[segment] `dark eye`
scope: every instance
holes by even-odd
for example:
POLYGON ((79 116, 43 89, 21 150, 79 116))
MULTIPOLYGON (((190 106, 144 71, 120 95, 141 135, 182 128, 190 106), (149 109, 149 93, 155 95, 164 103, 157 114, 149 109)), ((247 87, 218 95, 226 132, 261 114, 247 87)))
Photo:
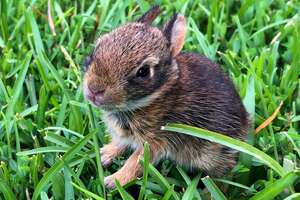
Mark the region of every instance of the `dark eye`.
POLYGON ((144 65, 140 68, 139 69, 136 74, 136 77, 143 78, 145 78, 149 76, 150 74, 150 69, 149 65, 144 65))
POLYGON ((83 71, 86 72, 87 71, 89 66, 91 63, 92 59, 91 55, 87 57, 86 58, 83 65, 83 71))

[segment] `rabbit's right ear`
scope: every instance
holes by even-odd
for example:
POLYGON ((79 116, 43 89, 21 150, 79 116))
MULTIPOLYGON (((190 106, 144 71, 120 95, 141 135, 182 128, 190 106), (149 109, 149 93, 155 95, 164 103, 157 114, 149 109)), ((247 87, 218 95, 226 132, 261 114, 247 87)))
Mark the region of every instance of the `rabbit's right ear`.
POLYGON ((160 13, 160 7, 158 5, 154 5, 156 6, 151 7, 148 11, 137 20, 137 22, 148 24, 150 25, 160 13))
POLYGON ((175 14, 170 20, 170 21, 165 24, 162 31, 168 41, 170 46, 171 56, 174 57, 180 52, 183 47, 184 43, 185 34, 186 30, 186 21, 183 15, 177 14, 175 14))

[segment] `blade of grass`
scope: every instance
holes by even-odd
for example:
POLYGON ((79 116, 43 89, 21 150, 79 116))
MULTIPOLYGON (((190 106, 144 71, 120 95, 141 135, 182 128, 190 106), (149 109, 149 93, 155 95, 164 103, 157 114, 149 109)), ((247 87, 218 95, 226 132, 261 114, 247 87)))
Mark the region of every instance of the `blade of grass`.
MULTIPOLYGON (((148 168, 149 172, 149 173, 161 187, 164 192, 165 192, 171 187, 168 182, 159 172, 150 162, 148 168)), ((175 193, 174 191, 173 196, 176 200, 179 200, 180 199, 176 192, 175 193)), ((144 167, 144 162, 142 158, 141 162, 143 165, 144 167)))
MULTIPOLYGON (((248 74, 248 79, 247 83, 246 94, 243 100, 243 104, 244 104, 246 109, 249 114, 249 120, 254 121, 255 117, 255 79, 253 74, 249 69, 248 74)), ((250 155, 242 153, 240 155, 240 160, 244 166, 245 165, 248 168, 250 168, 252 164, 252 160, 250 156, 250 155)), ((254 123, 249 123, 249 133, 247 137, 247 143, 251 145, 253 145, 255 141, 255 138, 253 133, 254 131, 254 123)), ((243 177, 240 178, 243 180, 239 180, 237 181, 247 185, 249 181, 251 174, 249 173, 244 173, 243 177)))
POLYGON ((117 188, 117 189, 119 192, 123 200, 134 200, 134 198, 127 192, 126 191, 120 184, 118 180, 116 178, 115 180, 115 184, 117 188))
POLYGON ((13 117, 15 106, 16 105, 22 90, 24 83, 25 79, 29 66, 32 56, 32 51, 29 51, 26 56, 22 64, 22 68, 14 85, 12 92, 13 95, 11 99, 8 103, 8 105, 5 116, 6 124, 5 122, 6 132, 6 136, 7 144, 9 147, 8 151, 9 157, 10 158, 12 158, 11 146, 10 139, 11 130, 13 126, 14 121, 13 117))
POLYGON ((186 125, 178 124, 169 124, 166 126, 161 128, 164 130, 182 133, 214 142, 218 143, 237 150, 248 154, 251 155, 259 160, 271 168, 275 171, 281 176, 285 175, 286 173, 280 164, 277 162, 272 158, 263 152, 252 146, 246 143, 232 138, 224 135, 207 130, 190 126, 186 125))
POLYGON ((176 168, 183 178, 187 185, 191 184, 191 180, 184 170, 180 167, 178 166, 176 166, 176 168))
POLYGON ((219 182, 234 186, 247 190, 254 193, 255 192, 257 192, 255 189, 239 183, 231 181, 224 179, 215 179, 213 180, 219 182))
POLYGON ((43 177, 37 185, 33 194, 33 199, 38 199, 38 196, 44 188, 49 182, 51 180, 51 176, 57 173, 64 167, 66 161, 67 163, 76 153, 80 151, 85 144, 91 139, 92 135, 93 134, 88 134, 86 137, 81 140, 67 151, 62 158, 62 159, 57 162, 45 173, 43 177))
MULTIPOLYGON (((51 131, 49 130, 56 131, 60 131, 67 132, 77 137, 82 139, 83 138, 85 137, 81 134, 75 131, 73 131, 69 129, 62 127, 56 127, 52 126, 54 127, 47 127, 43 129, 46 131, 51 131)), ((91 144, 93 144, 92 142, 91 144)))
POLYGON ((248 38, 248 40, 250 40, 260 33, 265 31, 269 29, 283 24, 290 23, 292 21, 298 21, 299 19, 298 15, 296 15, 288 19, 277 21, 273 23, 269 24, 261 29, 257 31, 248 38))
POLYGON ((40 196, 41 200, 50 200, 46 192, 41 192, 41 195, 40 196))
POLYGON ((67 193, 64 186, 66 185, 64 181, 63 175, 62 173, 58 173, 53 175, 50 183, 52 187, 51 186, 51 191, 53 194, 54 199, 67 199, 65 198, 64 198, 67 193))
POLYGON ((75 188, 84 193, 88 196, 93 198, 97 200, 103 200, 105 199, 87 190, 72 182, 72 184, 75 188))
POLYGON ((37 129, 39 130, 43 128, 45 116, 46 111, 50 96, 51 96, 51 91, 47 90, 46 86, 44 85, 42 85, 41 89, 40 87, 39 98, 38 107, 36 117, 37 129))
MULTIPOLYGON (((176 168, 183 178, 187 185, 187 186, 191 184, 192 181, 191 180, 187 174, 180 166, 176 166, 176 168)), ((197 199, 201 199, 201 198, 200 194, 198 190, 195 190, 196 194, 195 194, 197 198, 197 199)))
POLYGON ((48 146, 46 147, 42 147, 30 150, 19 152, 15 155, 20 156, 26 156, 30 155, 43 153, 56 152, 65 152, 69 149, 65 147, 53 146, 48 146))
POLYGON ((203 183, 204 183, 206 187, 211 194, 212 195, 213 199, 220 200, 225 200, 227 199, 223 193, 221 191, 216 185, 210 177, 207 176, 201 179, 203 183))
POLYGON ((144 162, 143 169, 144 167, 143 172, 143 182, 139 193, 138 200, 142 200, 144 195, 145 195, 146 186, 148 178, 149 165, 150 161, 150 153, 149 144, 146 142, 144 145, 144 162))
MULTIPOLYGON (((55 68, 49 60, 45 54, 46 53, 41 53, 39 56, 43 61, 46 65, 47 67, 53 75, 55 79, 60 87, 64 95, 66 96, 67 100, 68 101, 72 100, 72 96, 69 91, 66 87, 64 82, 57 70, 55 68)), ((79 109, 74 106, 70 106, 72 111, 70 115, 74 116, 74 123, 71 123, 76 127, 76 131, 81 132, 82 128, 82 118, 79 109)))
MULTIPOLYGON (((98 177, 100 181, 102 188, 102 192, 103 196, 106 196, 104 181, 104 172, 101 163, 100 155, 101 156, 99 149, 98 139, 97 135, 97 131, 94 131, 93 134, 93 140, 95 144, 94 150, 95 149, 97 169, 98 173, 98 177)), ((92 110, 91 105, 88 105, 88 118, 89 116, 91 126, 93 130, 97 130, 96 127, 96 125, 94 115, 92 110)))
POLYGON ((300 198, 300 193, 295 193, 285 198, 284 200, 299 200, 300 198))
POLYGON ((34 79, 33 75, 30 74, 28 78, 26 79, 25 84, 26 82, 26 87, 28 91, 30 100, 30 105, 32 106, 37 105, 36 90, 35 86, 34 79))
POLYGON ((5 44, 1 36, 0 37, 0 48, 4 48, 5 46, 5 44))
POLYGON ((191 30, 193 31, 196 36, 197 40, 199 44, 200 52, 203 52, 204 55, 213 60, 215 60, 215 56, 216 52, 210 45, 209 47, 209 43, 205 37, 200 31, 197 26, 195 21, 191 18, 190 21, 191 26, 191 30))
MULTIPOLYGON (((75 180, 76 183, 79 184, 80 187, 84 189, 86 189, 85 185, 84 184, 80 178, 81 177, 79 177, 82 171, 79 169, 78 171, 77 168, 75 168, 76 172, 76 174, 71 167, 72 166, 65 165, 65 167, 69 172, 70 174, 71 172, 71 175, 75 180)), ((79 167, 83 167, 81 166, 84 165, 85 162, 81 162, 79 167)))
POLYGON ((17 79, 14 84, 13 90, 12 93, 14 94, 9 102, 8 107, 6 111, 6 115, 9 120, 12 120, 9 118, 11 118, 14 112, 14 109, 17 102, 22 89, 23 89, 24 81, 25 81, 25 77, 27 73, 32 56, 32 51, 29 51, 26 56, 22 64, 22 67, 17 79))
MULTIPOLYGON (((198 175, 193 179, 191 183, 186 189, 185 193, 183 195, 182 200, 189 200, 194 198, 197 194, 197 186, 199 182, 201 176, 200 174, 198 175)), ((198 193, 197 199, 199 199, 199 196, 201 200, 201 198, 199 194, 198 193)))
POLYGON ((0 90, 1 94, 3 94, 7 103, 11 100, 10 99, 5 86, 1 78, 0 80, 0 90))
POLYGON ((33 10, 29 9, 26 14, 26 19, 28 20, 32 31, 34 44, 35 45, 35 49, 37 53, 45 52, 44 47, 40 33, 38 26, 32 11, 33 10))
POLYGON ((1 181, 0 184, 0 193, 2 193, 2 194, 6 200, 15 200, 16 198, 13 191, 11 189, 4 181, 1 181))
POLYGON ((54 6, 55 12, 56 12, 59 19, 59 24, 60 22, 64 30, 66 30, 68 34, 70 34, 70 30, 69 25, 61 8, 58 2, 56 1, 54 1, 54 6))
POLYGON ((37 155, 35 155, 31 157, 32 161, 30 165, 30 175, 31 175, 34 187, 35 189, 39 181, 39 177, 38 172, 39 174, 39 168, 43 166, 42 165, 41 156, 37 155))
POLYGON ((61 145, 60 146, 68 148, 69 147, 75 144, 70 140, 69 140, 66 138, 58 134, 53 133, 51 132, 47 132, 45 137, 44 138, 45 140, 53 143, 57 145, 61 145))
POLYGON ((64 176, 65 192, 65 199, 75 199, 74 191, 72 183, 71 175, 67 167, 62 168, 64 169, 64 176))
POLYGON ((103 169, 101 163, 99 147, 98 142, 97 134, 97 130, 94 130, 92 133, 93 136, 94 148, 96 156, 96 162, 98 174, 99 182, 100 180, 102 190, 101 192, 102 196, 105 196, 105 191, 104 178, 104 174, 103 169))
POLYGON ((8 39, 8 33, 9 35, 8 28, 8 20, 7 22, 8 14, 7 1, 5 0, 1 0, 0 9, 0 26, 1 34, 3 38, 3 39, 5 42, 6 43, 8 39))
MULTIPOLYGON (((289 133, 284 132, 280 132, 280 134, 284 135, 286 138, 287 136, 287 138, 293 146, 295 151, 296 151, 299 157, 300 157, 300 149, 296 144, 294 140, 290 135, 289 133)), ((296 134, 298 135, 299 138, 300 136, 300 135, 296 134)))
POLYGON ((237 28, 238 32, 242 47, 243 52, 247 52, 247 42, 246 38, 248 38, 247 32, 244 29, 240 22, 240 20, 238 16, 237 15, 233 17, 234 24, 235 23, 237 24, 237 28))
MULTIPOLYGON (((162 188, 164 192, 166 192, 170 186, 168 182, 159 172, 153 165, 149 163, 148 169, 149 167, 149 173, 161 187, 162 188)), ((141 163, 143 164, 144 167, 143 159, 141 159, 141 163)))
POLYGON ((67 108, 68 103, 66 98, 64 95, 60 106, 60 110, 57 118, 56 125, 58 127, 62 127, 63 125, 63 123, 66 117, 67 117, 67 112, 66 114, 67 108))
POLYGON ((167 191, 164 195, 162 199, 163 200, 169 200, 174 192, 174 185, 172 185, 167 191))
POLYGON ((273 199, 286 188, 293 184, 294 181, 298 179, 299 179, 299 171, 294 171, 296 172, 291 172, 287 174, 281 178, 277 180, 273 183, 269 185, 264 189, 251 198, 249 199, 252 200, 269 200, 273 199))

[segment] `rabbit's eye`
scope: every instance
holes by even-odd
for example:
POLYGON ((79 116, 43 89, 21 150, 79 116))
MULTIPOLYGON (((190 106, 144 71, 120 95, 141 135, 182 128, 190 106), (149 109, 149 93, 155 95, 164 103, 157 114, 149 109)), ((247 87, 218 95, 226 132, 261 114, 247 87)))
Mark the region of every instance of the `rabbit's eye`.
POLYGON ((148 65, 144 65, 140 68, 139 69, 136 74, 136 77, 143 78, 145 78, 149 76, 150 74, 150 66, 148 65))

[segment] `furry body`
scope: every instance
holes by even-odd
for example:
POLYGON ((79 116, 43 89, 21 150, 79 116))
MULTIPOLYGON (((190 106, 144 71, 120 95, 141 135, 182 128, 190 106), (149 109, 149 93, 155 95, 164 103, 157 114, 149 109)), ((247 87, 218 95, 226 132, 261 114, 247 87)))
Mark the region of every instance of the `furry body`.
POLYGON ((181 52, 184 43, 185 27, 185 18, 180 15, 175 15, 160 29, 150 26, 151 21, 159 14, 159 7, 154 7, 143 16, 139 21, 126 24, 99 38, 95 48, 88 61, 84 78, 84 92, 86 97, 97 106, 101 107, 104 111, 103 119, 112 137, 112 142, 101 149, 101 158, 103 165, 109 165, 115 157, 120 155, 128 148, 133 148, 133 154, 129 157, 124 166, 115 173, 105 178, 105 185, 110 188, 114 187, 114 179, 118 179, 122 185, 137 177, 142 171, 138 161, 143 152, 143 143, 148 141, 151 153, 151 162, 156 163, 162 159, 168 158, 189 169, 203 170, 208 174, 214 176, 221 176, 235 165, 237 153, 223 146, 193 137, 161 130, 161 127, 171 122, 191 125, 222 133, 235 138, 244 139, 246 135, 248 126, 247 114, 238 94, 228 76, 223 73, 219 66, 215 64, 208 59, 195 53, 185 53, 181 52))

